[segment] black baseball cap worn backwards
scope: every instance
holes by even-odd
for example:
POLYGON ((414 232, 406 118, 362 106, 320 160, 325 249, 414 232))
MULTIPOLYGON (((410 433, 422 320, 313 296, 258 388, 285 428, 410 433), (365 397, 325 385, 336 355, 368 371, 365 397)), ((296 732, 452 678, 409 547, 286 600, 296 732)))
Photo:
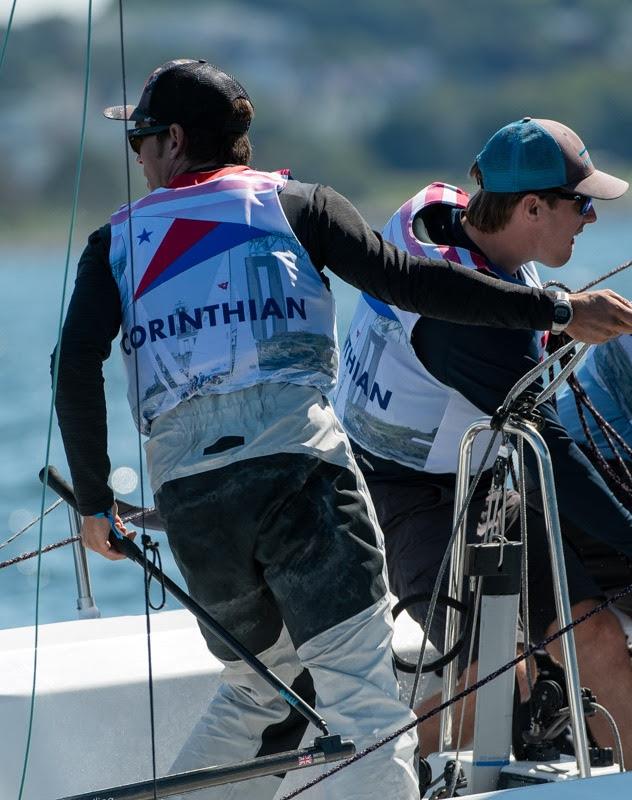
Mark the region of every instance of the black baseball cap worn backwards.
POLYGON ((107 118, 151 125, 169 125, 176 122, 184 126, 207 126, 221 132, 246 133, 250 122, 234 118, 232 102, 240 97, 252 102, 242 85, 232 76, 204 60, 178 59, 164 63, 153 71, 146 82, 138 105, 115 106, 104 109, 104 114, 107 118))

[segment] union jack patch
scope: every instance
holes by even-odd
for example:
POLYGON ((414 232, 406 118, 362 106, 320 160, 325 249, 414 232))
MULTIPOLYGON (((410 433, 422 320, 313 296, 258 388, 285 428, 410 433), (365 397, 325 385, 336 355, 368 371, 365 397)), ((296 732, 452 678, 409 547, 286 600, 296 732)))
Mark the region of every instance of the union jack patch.
POLYGON ((298 756, 298 765, 303 767, 312 765, 314 761, 313 755, 308 754, 298 756))

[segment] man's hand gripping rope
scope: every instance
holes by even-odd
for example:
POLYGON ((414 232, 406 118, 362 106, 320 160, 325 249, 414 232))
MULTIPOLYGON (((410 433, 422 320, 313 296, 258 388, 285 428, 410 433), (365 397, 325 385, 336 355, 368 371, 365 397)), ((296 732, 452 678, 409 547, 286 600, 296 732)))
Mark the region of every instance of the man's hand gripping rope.
POLYGON ((110 510, 93 515, 84 517, 81 529, 81 539, 85 547, 94 551, 110 560, 119 560, 128 557, 115 546, 114 541, 126 537, 133 540, 137 534, 127 529, 118 513, 117 506, 115 502, 110 510))

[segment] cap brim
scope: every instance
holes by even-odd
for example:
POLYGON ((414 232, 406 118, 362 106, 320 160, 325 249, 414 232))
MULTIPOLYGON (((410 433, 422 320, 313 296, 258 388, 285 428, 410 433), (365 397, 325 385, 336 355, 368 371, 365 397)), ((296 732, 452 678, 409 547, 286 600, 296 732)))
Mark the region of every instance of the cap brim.
POLYGON ((133 115, 136 108, 134 105, 121 106, 109 107, 103 110, 104 116, 110 119, 126 121, 129 120, 135 120, 133 115))
POLYGON ((623 195, 629 189, 629 183, 607 173, 596 170, 594 172, 579 182, 564 188, 589 196, 593 198, 606 200, 615 199, 623 195))

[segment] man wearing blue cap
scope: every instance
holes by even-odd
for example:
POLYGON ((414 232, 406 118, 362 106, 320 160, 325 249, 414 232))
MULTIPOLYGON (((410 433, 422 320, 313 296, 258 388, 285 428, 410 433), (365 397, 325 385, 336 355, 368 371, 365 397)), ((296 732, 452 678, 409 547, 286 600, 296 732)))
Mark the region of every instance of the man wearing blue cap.
MULTIPOLYGON (((512 385, 541 359, 547 335, 536 331, 495 331, 482 326, 459 325, 400 310, 363 293, 343 349, 335 406, 369 486, 385 536, 390 583, 399 598, 432 591, 452 526, 458 444, 469 423, 498 409, 512 385)), ((503 127, 486 144, 470 170, 480 189, 472 195, 438 182, 423 189, 396 212, 384 229, 384 237, 415 255, 444 257, 513 285, 540 286, 533 261, 558 268, 571 258, 575 237, 596 220, 592 199, 616 199, 628 189, 627 182, 595 169, 583 141, 571 130, 557 121, 526 118, 503 127)), ((603 538, 625 553, 632 554, 632 517, 618 502, 563 427, 551 402, 541 407, 546 422, 543 434, 553 459, 560 514, 591 536, 603 538)), ((577 628, 576 638, 583 681, 617 717, 628 760, 632 757, 632 713, 627 705, 632 692, 632 673, 622 631, 614 615, 606 612, 577 628)), ((532 639, 537 641, 555 628, 556 620, 546 540, 541 519, 534 513, 529 521, 530 605, 532 639)), ((601 591, 569 549, 566 556, 571 601, 576 615, 593 608, 601 591)), ((469 511, 469 538, 475 540, 490 484, 493 452, 469 511)), ((567 293, 556 293, 553 333, 565 331, 572 317, 567 293)), ((437 745, 437 723, 431 720, 423 730, 422 750, 431 752, 437 745)), ((439 608, 429 633, 439 648, 443 642, 444 610, 439 608)), ((517 520, 519 498, 514 493, 508 500, 510 522, 517 520)), ((610 739, 606 724, 590 721, 598 738, 610 739)), ((479 436, 472 459, 476 469, 486 443, 479 436)), ((427 603, 410 609, 419 623, 424 621, 427 603)), ((436 702, 435 697, 417 711, 422 712, 436 702)))

